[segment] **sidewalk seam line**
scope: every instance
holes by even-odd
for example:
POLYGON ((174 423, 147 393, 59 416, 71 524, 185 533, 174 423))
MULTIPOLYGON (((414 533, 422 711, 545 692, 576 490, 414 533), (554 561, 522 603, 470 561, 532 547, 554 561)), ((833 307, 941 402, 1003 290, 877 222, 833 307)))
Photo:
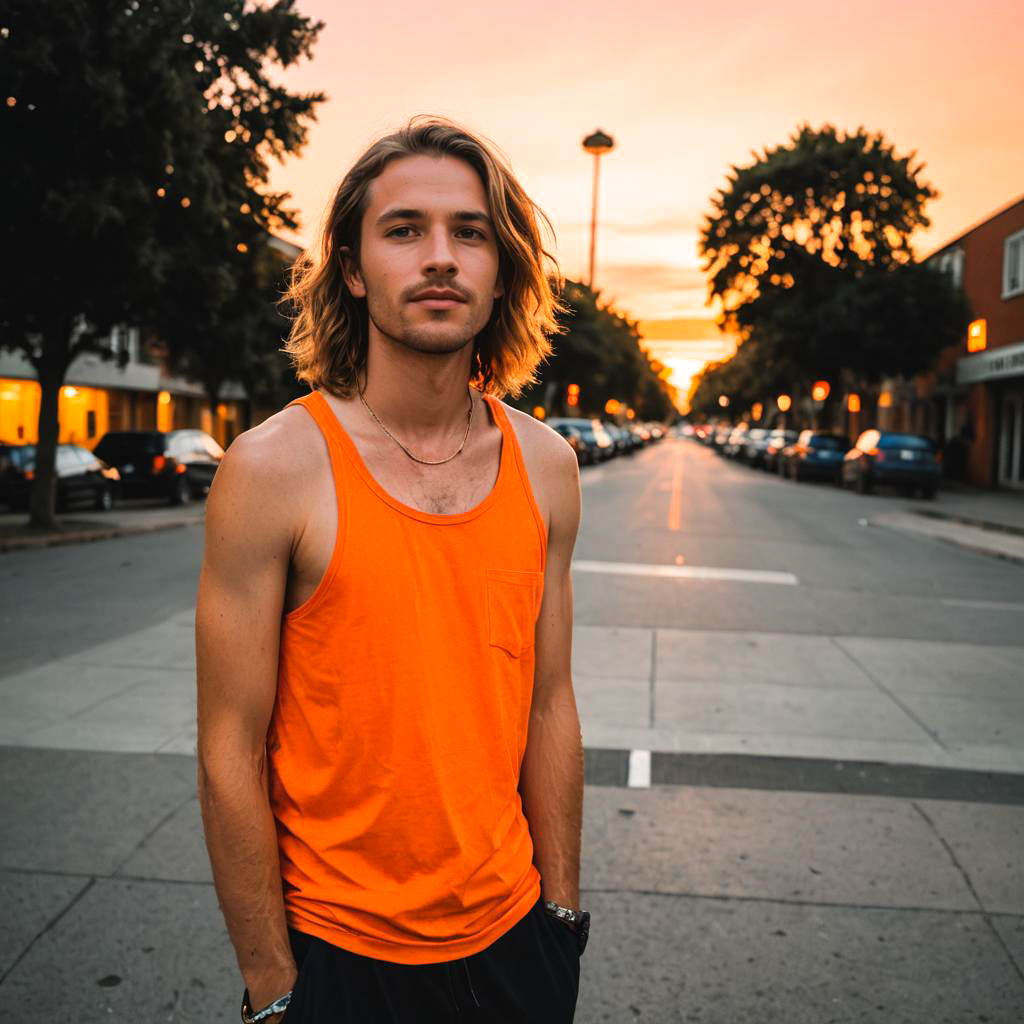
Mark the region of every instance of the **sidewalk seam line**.
POLYGON ((657 639, 658 629, 652 629, 651 634, 651 650, 650 654, 651 662, 649 678, 649 728, 655 728, 656 718, 656 677, 657 655, 657 639))
POLYGON ((120 877, 118 873, 131 859, 159 830, 190 802, 197 797, 195 792, 190 792, 185 799, 175 806, 165 815, 142 837, 122 860, 114 867, 110 877, 115 878, 120 877))
POLYGON ((953 866, 960 874, 967 889, 976 903, 988 929, 1022 983, 1024 983, 1024 971, 992 922, 989 912, 977 891, 969 874, 957 857, 951 845, 941 833, 933 820, 915 799, 910 804, 927 825, 929 829, 945 850, 953 866))
POLYGON ((69 901, 30 941, 9 967, 0 977, 1 986, 27 956, 36 943, 56 926, 91 889, 95 883, 95 876, 87 876, 87 880, 82 887, 69 901))
POLYGON ((898 697, 861 663, 859 659, 844 647, 837 637, 830 635, 828 640, 839 650, 875 685, 878 690, 886 696, 937 745, 943 753, 948 754, 952 753, 941 740, 938 735, 930 728, 898 697))
POLYGON ((659 890, 593 887, 583 886, 580 890, 581 894, 594 895, 625 895, 648 896, 687 900, 704 900, 722 902, 769 904, 800 907, 814 907, 830 909, 870 910, 906 913, 930 913, 946 915, 967 915, 977 917, 998 917, 1021 921, 1022 915, 1010 912, 988 912, 981 909, 944 907, 910 906, 841 902, 818 900, 803 900, 781 897, 767 897, 746 895, 672 892, 659 890))

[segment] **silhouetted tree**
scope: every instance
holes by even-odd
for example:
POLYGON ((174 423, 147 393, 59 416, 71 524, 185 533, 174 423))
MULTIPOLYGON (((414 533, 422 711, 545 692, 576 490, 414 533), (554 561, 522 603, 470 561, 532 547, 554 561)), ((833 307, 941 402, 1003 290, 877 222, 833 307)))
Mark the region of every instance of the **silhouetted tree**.
POLYGON ((644 419, 666 419, 673 407, 668 388, 640 345, 640 336, 637 324, 608 306, 601 305, 599 294, 582 284, 567 279, 561 294, 564 310, 559 319, 565 332, 553 338, 554 352, 542 368, 538 384, 524 394, 517 404, 526 410, 537 404, 550 405, 552 409, 590 416, 603 415, 607 401, 613 398, 630 406, 644 419), (566 390, 571 383, 580 387, 580 403, 576 410, 565 409, 566 390))
POLYGON ((42 388, 31 523, 53 526, 54 455, 58 432, 58 394, 71 361, 86 350, 111 355, 105 341, 113 325, 124 322, 148 325, 167 320, 167 300, 209 308, 221 306, 238 292, 237 263, 258 248, 257 235, 296 223, 284 196, 267 192, 268 158, 298 152, 306 138, 306 125, 322 95, 293 95, 267 77, 272 66, 287 67, 310 53, 321 26, 295 12, 293 0, 257 6, 237 0, 8 0, 0 17, 0 95, 6 98, 4 139, 0 151, 2 243, 9 259, 0 289, 0 344, 22 351, 34 367, 42 388))
POLYGON ((738 334, 745 344, 756 339, 759 364, 789 370, 794 385, 821 379, 837 380, 842 370, 871 383, 889 375, 910 375, 928 369, 941 350, 961 337, 970 316, 965 299, 944 274, 913 262, 911 232, 929 224, 923 205, 938 193, 920 178, 924 164, 914 164, 915 154, 899 157, 881 134, 841 134, 829 125, 817 131, 803 125, 785 146, 770 148, 744 168, 732 167, 727 187, 716 194, 699 242, 709 276, 709 296, 722 302, 719 325, 738 334))

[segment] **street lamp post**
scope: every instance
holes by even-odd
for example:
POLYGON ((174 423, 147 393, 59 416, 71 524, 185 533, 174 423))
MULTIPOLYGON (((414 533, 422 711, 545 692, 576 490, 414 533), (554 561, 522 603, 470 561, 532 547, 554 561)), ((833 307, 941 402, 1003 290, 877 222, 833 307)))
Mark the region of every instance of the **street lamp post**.
POLYGON ((597 210, 598 198, 599 164, 601 155, 611 150, 614 146, 614 140, 599 129, 584 139, 582 144, 585 151, 594 156, 593 186, 588 285, 593 290, 594 282, 597 210))

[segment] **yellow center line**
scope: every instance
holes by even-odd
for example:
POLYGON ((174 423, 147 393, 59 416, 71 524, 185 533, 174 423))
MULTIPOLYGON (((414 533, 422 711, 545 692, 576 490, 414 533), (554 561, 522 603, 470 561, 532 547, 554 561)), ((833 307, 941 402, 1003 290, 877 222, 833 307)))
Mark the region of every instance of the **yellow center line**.
POLYGON ((677 450, 674 466, 668 517, 668 530, 678 532, 681 528, 681 491, 683 472, 683 458, 682 445, 677 450))

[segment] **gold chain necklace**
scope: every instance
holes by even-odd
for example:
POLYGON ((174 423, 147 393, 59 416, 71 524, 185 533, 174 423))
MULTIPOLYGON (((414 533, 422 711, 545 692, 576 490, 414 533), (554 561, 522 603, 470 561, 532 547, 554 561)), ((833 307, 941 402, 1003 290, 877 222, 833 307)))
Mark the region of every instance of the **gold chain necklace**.
POLYGON ((452 460, 462 452, 468 439, 471 428, 475 404, 470 393, 470 405, 468 415, 468 421, 465 435, 458 449, 451 455, 444 459, 433 461, 422 459, 413 454, 400 440, 391 433, 370 407, 363 396, 362 391, 358 389, 357 393, 360 400, 373 419, 387 436, 397 444, 405 453, 409 457, 418 463, 426 465, 438 465, 446 463, 452 460))

